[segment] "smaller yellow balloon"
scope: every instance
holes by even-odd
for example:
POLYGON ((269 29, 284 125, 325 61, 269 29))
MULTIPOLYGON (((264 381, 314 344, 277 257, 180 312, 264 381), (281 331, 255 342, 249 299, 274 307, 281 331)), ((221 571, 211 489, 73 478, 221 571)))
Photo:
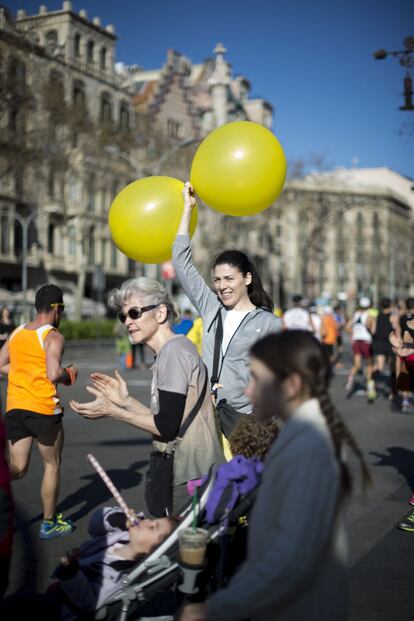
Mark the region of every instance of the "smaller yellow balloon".
MULTIPOLYGON (((109 212, 109 227, 114 244, 126 255, 133 260, 144 263, 161 263, 170 259, 172 254, 172 245, 175 238, 183 210, 183 202, 182 191, 184 186, 183 182, 173 178, 164 176, 155 176, 137 180, 123 188, 114 199, 109 212)), ((194 208, 190 228, 190 235, 194 233, 197 221, 197 210, 194 208)))
POLYGON ((257 123, 246 121, 235 121, 219 127, 206 137, 197 150, 193 160, 191 171, 191 182, 200 198, 208 205, 216 210, 232 216, 246 216, 255 214, 269 207, 276 199, 282 190, 286 175, 286 159, 281 145, 272 132, 257 123))

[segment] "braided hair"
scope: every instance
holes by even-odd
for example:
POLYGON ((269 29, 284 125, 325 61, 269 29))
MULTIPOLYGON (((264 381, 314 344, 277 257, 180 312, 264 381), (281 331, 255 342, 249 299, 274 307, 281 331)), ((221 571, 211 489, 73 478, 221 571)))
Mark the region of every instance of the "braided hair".
POLYGON ((341 474, 342 489, 344 493, 350 493, 352 486, 352 478, 342 454, 346 443, 359 460, 364 488, 372 482, 368 467, 361 450, 351 432, 345 424, 332 402, 329 394, 330 366, 328 358, 319 341, 307 331, 297 330, 293 330, 267 336, 254 344, 251 350, 251 355, 265 364, 275 375, 279 383, 294 373, 300 376, 305 387, 312 398, 317 398, 326 421, 330 433, 341 474))

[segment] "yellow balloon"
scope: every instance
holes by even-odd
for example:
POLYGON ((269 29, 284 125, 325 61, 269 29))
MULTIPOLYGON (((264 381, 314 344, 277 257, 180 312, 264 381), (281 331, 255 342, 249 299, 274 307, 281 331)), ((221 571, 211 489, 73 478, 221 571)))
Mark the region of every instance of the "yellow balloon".
MULTIPOLYGON (((141 179, 133 182, 122 189, 115 198, 110 208, 109 215, 109 227, 114 244, 126 255, 130 258, 143 263, 160 263, 170 259, 172 252, 172 245, 175 238, 183 210, 183 204, 182 191, 184 186, 183 182, 173 178, 164 176, 155 176, 141 179)), ((190 230, 192 235, 195 231, 197 220, 197 213, 195 209, 192 216, 190 230)))
POLYGON ((272 132, 257 123, 246 121, 236 121, 220 127, 206 137, 197 150, 192 163, 191 174, 191 182, 200 198, 208 205, 216 210, 232 216, 246 216, 255 214, 269 207, 276 199, 282 190, 286 176, 286 159, 281 145, 272 132))

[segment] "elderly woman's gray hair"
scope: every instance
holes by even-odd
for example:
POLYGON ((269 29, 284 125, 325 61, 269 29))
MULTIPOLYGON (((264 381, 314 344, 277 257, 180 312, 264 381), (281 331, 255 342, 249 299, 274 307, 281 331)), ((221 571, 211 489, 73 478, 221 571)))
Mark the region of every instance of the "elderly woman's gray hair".
POLYGON ((144 299, 143 306, 154 304, 158 306, 162 304, 166 306, 167 310, 167 320, 171 325, 178 317, 178 313, 175 304, 171 299, 165 286, 157 281, 146 277, 138 277, 124 282, 119 289, 114 289, 110 294, 108 301, 109 306, 118 312, 122 309, 123 305, 134 295, 138 295, 144 299))

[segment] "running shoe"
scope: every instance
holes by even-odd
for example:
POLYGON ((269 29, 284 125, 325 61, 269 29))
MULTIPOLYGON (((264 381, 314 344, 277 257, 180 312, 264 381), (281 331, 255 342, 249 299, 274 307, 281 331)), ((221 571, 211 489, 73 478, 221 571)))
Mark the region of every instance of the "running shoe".
POLYGON ((375 386, 375 382, 371 379, 368 383, 367 388, 367 393, 368 401, 372 403, 376 398, 377 394, 375 386))
POLYGON ((39 534, 39 538, 44 539, 49 539, 61 536, 65 536, 71 534, 73 530, 73 526, 71 520, 64 520, 61 513, 55 513, 53 520, 43 520, 41 524, 39 534))
POLYGON ((414 506, 414 493, 413 493, 409 501, 409 505, 410 504, 414 506))
POLYGON ((414 511, 409 514, 398 524, 398 528, 408 532, 414 532, 414 511))
POLYGON ((401 410, 404 412, 408 412, 410 409, 410 400, 406 398, 404 398, 402 402, 401 410))

